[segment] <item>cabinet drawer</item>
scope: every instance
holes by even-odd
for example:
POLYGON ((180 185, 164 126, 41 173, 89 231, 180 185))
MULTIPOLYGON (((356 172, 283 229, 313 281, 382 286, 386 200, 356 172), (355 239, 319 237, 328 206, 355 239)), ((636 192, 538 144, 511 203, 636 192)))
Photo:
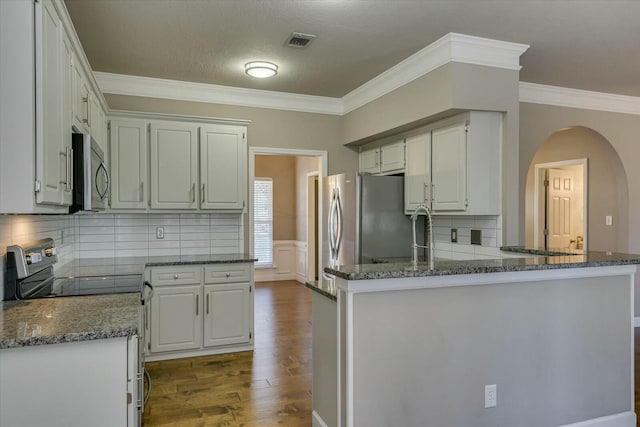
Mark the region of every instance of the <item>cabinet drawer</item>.
POLYGON ((202 269, 190 267, 191 268, 153 268, 151 271, 151 281, 154 286, 160 286, 175 285, 188 284, 201 283, 202 277, 202 269))
POLYGON ((251 280, 251 266, 247 264, 225 264, 223 265, 209 266, 205 267, 205 283, 209 284, 214 283, 224 283, 247 282, 251 280))

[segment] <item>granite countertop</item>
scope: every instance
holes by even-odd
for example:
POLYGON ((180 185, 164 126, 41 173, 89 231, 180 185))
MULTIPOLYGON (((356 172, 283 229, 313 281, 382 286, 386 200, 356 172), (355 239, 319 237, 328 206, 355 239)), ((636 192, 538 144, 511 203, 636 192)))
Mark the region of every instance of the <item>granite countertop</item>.
POLYGON ((306 282, 305 285, 308 288, 332 300, 337 301, 337 289, 334 280, 322 279, 318 279, 320 280, 306 282))
POLYGON ((548 249, 542 248, 535 248, 520 246, 504 246, 499 248, 502 251, 519 253, 535 255, 550 256, 578 255, 582 255, 585 253, 581 250, 570 249, 564 248, 552 248, 548 249))
POLYGON ((331 268, 327 267, 323 270, 332 275, 348 280, 380 279, 414 277, 484 273, 507 272, 569 268, 576 268, 606 266, 640 264, 640 255, 603 252, 588 252, 580 255, 561 255, 528 257, 475 260, 436 260, 434 270, 429 270, 427 263, 419 263, 415 270, 410 262, 348 265, 331 268))
POLYGON ((88 259, 82 258, 76 259, 66 264, 55 270, 55 275, 59 277, 72 276, 76 277, 87 276, 98 276, 107 275, 112 276, 142 274, 146 267, 173 266, 178 265, 205 264, 236 263, 251 263, 258 260, 246 253, 238 253, 236 254, 204 255, 164 256, 138 257, 121 257, 88 259))
MULTIPOLYGON (((138 332, 140 297, 139 293, 117 294, 34 299, 23 301, 0 301, 0 349, 36 345, 131 336, 138 332)), ((200 264, 243 263, 255 262, 257 260, 247 254, 225 254, 221 255, 143 257, 133 258, 122 257, 93 259, 76 259, 56 269, 54 274, 58 277, 125 276, 135 275, 141 276, 148 267, 200 264)))
POLYGON ((138 333, 140 298, 138 293, 123 294, 45 298, 20 301, 0 301, 0 349, 101 339, 128 337, 138 333))

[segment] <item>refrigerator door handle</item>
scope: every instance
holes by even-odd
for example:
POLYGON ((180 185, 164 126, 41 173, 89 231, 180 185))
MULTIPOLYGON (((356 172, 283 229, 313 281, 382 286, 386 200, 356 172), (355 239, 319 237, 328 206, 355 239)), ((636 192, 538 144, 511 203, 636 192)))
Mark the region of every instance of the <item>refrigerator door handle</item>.
POLYGON ((340 190, 336 189, 336 221, 337 226, 336 229, 335 245, 336 249, 336 262, 340 254, 340 245, 342 242, 342 204, 340 201, 340 190))
POLYGON ((328 233, 330 250, 331 262, 335 257, 335 247, 334 224, 334 219, 335 197, 335 189, 332 188, 330 205, 328 215, 328 233))

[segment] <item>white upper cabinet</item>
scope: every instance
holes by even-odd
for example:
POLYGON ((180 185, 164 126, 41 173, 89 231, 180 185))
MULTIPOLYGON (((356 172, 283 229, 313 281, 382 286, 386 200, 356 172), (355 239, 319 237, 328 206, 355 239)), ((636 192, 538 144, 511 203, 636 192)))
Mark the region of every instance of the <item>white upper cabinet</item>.
POLYGON ((246 128, 240 126, 218 125, 203 125, 200 129, 200 208, 205 209, 231 209, 236 210, 245 208, 245 191, 246 183, 245 179, 246 149, 246 128))
POLYGON ((198 205, 199 189, 197 184, 198 178, 198 126, 194 124, 188 124, 168 122, 151 122, 150 142, 151 146, 151 208, 160 209, 196 209, 198 205))
POLYGON ((433 197, 431 206, 433 211, 465 211, 467 206, 467 143, 466 133, 467 125, 463 122, 445 128, 434 130, 432 134, 432 185, 433 197))
POLYGON ((371 150, 362 151, 359 156, 359 162, 360 166, 359 169, 361 173, 376 174, 380 172, 380 165, 379 158, 380 152, 379 148, 369 149, 371 150))
POLYGON ((379 147, 362 151, 359 156, 359 171, 363 173, 376 175, 381 174, 381 175, 402 172, 405 166, 405 144, 403 140, 388 144, 379 147))
POLYGON ((78 132, 84 132, 89 119, 88 112, 88 102, 89 92, 88 88, 85 84, 85 80, 79 59, 76 54, 74 56, 71 67, 72 79, 71 83, 72 87, 72 124, 78 132))
POLYGON ((405 166, 405 142, 403 140, 390 144, 384 145, 380 147, 380 173, 402 172, 405 166))
POLYGON ((423 133, 406 138, 407 162, 405 169, 405 213, 410 214, 418 205, 423 204, 430 208, 434 214, 447 215, 499 215, 501 211, 500 203, 501 171, 502 115, 496 112, 486 112, 472 111, 425 127, 423 133))
POLYGON ((146 122, 141 120, 132 120, 118 119, 111 121, 110 142, 112 187, 111 188, 111 207, 115 209, 147 209, 149 186, 147 181, 148 149, 148 127, 146 122))
POLYGON ((42 0, 36 7, 36 192, 36 199, 38 203, 59 205, 68 204, 71 187, 71 181, 69 165, 71 136, 68 127, 68 107, 69 97, 64 95, 69 86, 69 72, 66 62, 70 59, 69 42, 65 43, 66 34, 60 18, 51 0, 42 0))
POLYGON ((431 206, 431 133, 427 132, 422 134, 413 136, 406 138, 406 154, 405 177, 405 213, 410 214, 420 205, 431 206))

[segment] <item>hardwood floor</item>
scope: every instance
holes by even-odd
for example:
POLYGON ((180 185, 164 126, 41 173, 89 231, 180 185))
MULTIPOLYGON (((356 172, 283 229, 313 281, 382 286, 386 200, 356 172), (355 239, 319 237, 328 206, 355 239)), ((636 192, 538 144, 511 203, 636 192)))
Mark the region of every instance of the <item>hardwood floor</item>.
POLYGON ((144 413, 143 423, 145 427, 168 426, 203 427, 311 426, 311 390, 312 372, 311 349, 311 291, 296 281, 255 283, 255 351, 147 363, 146 367, 152 379, 152 393, 144 413))

